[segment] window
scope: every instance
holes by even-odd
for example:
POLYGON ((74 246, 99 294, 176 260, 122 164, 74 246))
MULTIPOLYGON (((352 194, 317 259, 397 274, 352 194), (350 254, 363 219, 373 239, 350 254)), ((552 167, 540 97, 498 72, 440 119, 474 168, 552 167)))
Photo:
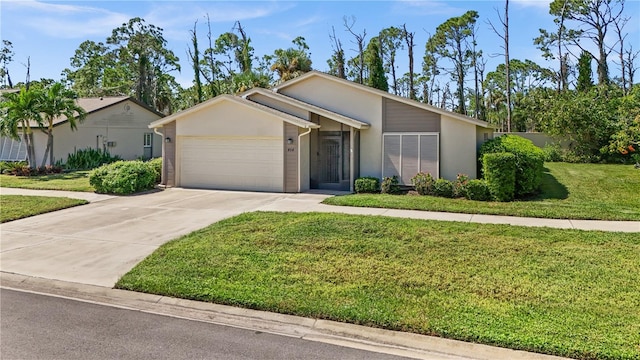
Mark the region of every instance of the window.
POLYGON ((439 133, 385 133, 383 136, 383 152, 382 177, 398 176, 400 184, 411 185, 411 178, 419 172, 428 172, 435 178, 439 177, 439 133))
POLYGON ((144 135, 143 146, 146 147, 151 147, 152 145, 152 143, 153 133, 145 133, 144 135))

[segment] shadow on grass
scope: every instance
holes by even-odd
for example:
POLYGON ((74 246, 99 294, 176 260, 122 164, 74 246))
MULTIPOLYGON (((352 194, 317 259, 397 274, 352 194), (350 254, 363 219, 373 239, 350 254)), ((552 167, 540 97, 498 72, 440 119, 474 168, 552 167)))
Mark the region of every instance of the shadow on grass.
POLYGON ((550 172, 549 168, 544 168, 544 173, 542 177, 541 188, 540 193, 526 200, 531 201, 536 201, 550 199, 554 199, 563 200, 568 198, 569 192, 565 185, 559 182, 550 172))

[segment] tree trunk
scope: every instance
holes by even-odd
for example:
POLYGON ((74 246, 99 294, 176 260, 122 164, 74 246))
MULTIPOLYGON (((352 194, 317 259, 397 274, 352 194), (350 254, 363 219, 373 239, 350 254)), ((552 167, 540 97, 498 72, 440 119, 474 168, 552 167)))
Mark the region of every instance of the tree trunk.
POLYGON ((506 86, 507 124, 507 132, 511 132, 511 116, 512 118, 511 109, 511 82, 510 67, 509 44, 509 31, 508 14, 508 10, 509 0, 505 0, 505 22, 504 26, 505 32, 504 36, 505 44, 505 64, 506 86))
POLYGON ((414 42, 414 33, 408 32, 406 28, 406 23, 403 26, 403 32, 405 40, 407 46, 409 62, 409 97, 414 100, 416 99, 415 87, 414 82, 414 56, 413 52, 414 42))

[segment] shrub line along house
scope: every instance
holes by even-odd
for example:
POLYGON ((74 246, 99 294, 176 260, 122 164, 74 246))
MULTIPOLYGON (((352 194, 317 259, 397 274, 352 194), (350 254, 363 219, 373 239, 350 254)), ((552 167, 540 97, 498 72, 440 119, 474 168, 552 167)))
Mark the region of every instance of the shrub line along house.
MULTIPOLYGON (((144 104, 128 96, 115 96, 117 97, 81 98, 76 100, 77 105, 84 109, 88 115, 82 123, 76 121, 77 129, 73 132, 69 126, 64 126, 69 120, 64 116, 59 117, 54 120, 54 154, 55 160, 66 160, 67 155, 77 150, 89 148, 108 150, 112 156, 116 155, 126 160, 145 158, 159 157, 162 151, 161 144, 162 138, 149 129, 149 124, 165 115, 150 108, 144 104)), ((0 140, 0 161, 21 161, 26 159, 26 146, 22 141, 3 136, 0 140)), ((32 122, 35 150, 35 162, 39 165, 46 149, 47 135, 37 129, 37 124, 32 122)))
POLYGON ((384 177, 397 175, 401 184, 411 184, 410 178, 419 172, 428 172, 435 176, 454 180, 459 172, 474 178, 477 172, 477 151, 481 143, 493 137, 493 127, 488 123, 316 71, 311 71, 268 90, 255 88, 238 95, 221 95, 190 108, 153 122, 148 126, 163 137, 163 163, 162 184, 169 186, 237 190, 283 192, 304 192, 310 189, 353 190, 354 180, 362 176, 384 177))

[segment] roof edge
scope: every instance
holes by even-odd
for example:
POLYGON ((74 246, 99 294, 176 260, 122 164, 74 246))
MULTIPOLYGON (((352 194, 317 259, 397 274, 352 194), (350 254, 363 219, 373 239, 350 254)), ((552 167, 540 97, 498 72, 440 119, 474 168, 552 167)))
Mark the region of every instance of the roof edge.
POLYGON ((313 77, 319 77, 355 88, 364 91, 385 97, 385 98, 401 102, 412 106, 417 107, 462 121, 486 128, 494 128, 496 127, 485 121, 477 119, 433 106, 431 105, 407 98, 396 95, 374 88, 345 79, 340 78, 317 70, 313 70, 273 87, 273 91, 277 93, 282 89, 306 80, 307 79, 313 77))

